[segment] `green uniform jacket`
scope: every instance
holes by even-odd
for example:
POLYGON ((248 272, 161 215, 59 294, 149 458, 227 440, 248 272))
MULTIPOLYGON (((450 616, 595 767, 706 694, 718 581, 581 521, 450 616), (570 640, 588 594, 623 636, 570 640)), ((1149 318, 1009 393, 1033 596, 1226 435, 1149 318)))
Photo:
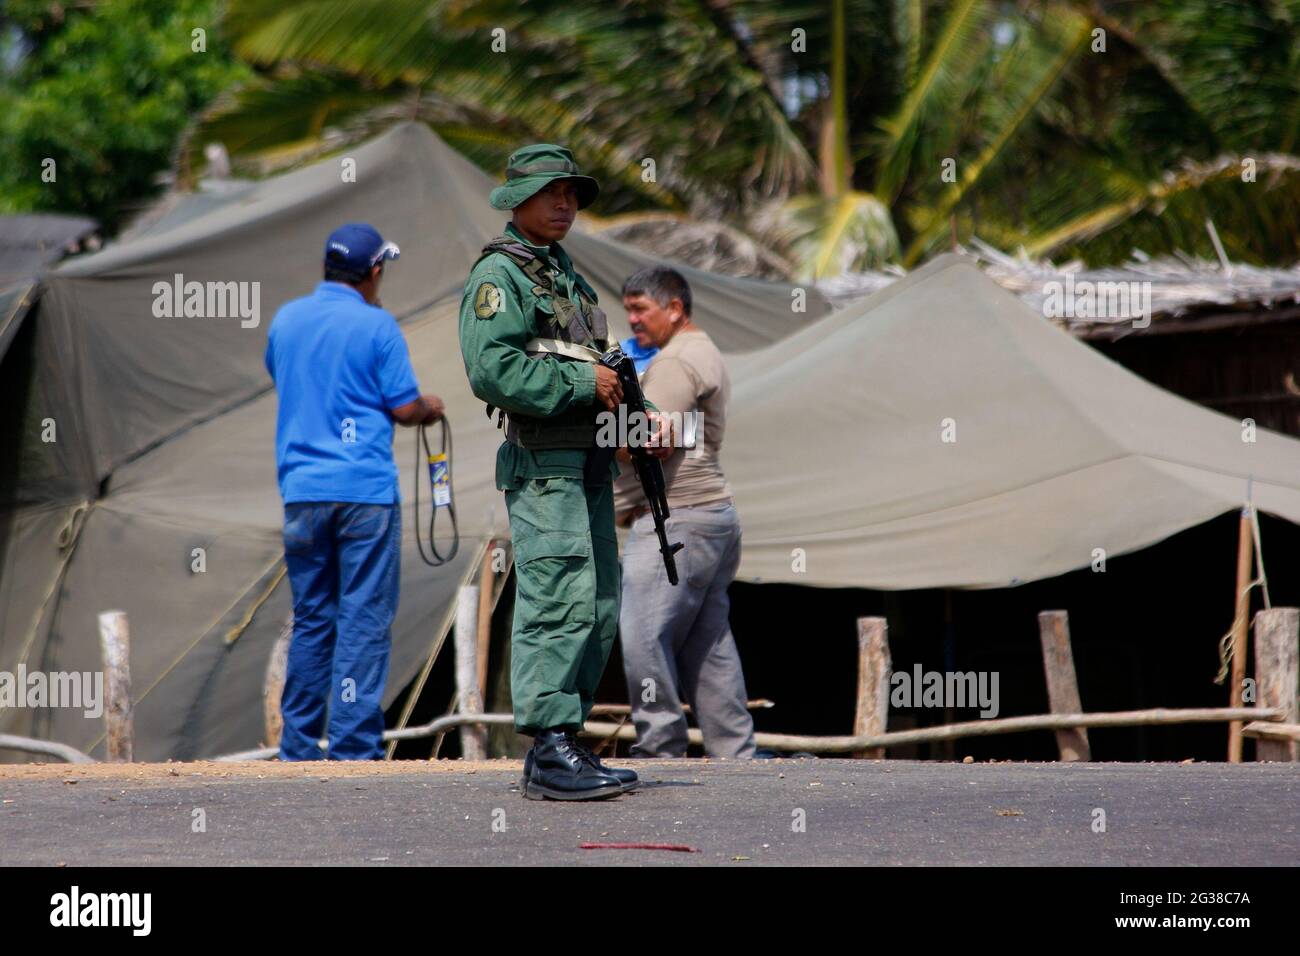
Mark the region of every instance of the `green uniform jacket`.
MULTIPOLYGON (((551 336, 554 330, 543 327, 554 314, 551 294, 533 284, 516 263, 504 254, 494 252, 477 262, 465 284, 459 319, 459 335, 463 359, 472 391, 478 398, 507 412, 537 418, 571 419, 574 414, 595 413, 595 365, 562 357, 532 358, 525 353, 525 344, 533 338, 551 336)), ((511 490, 530 478, 581 477, 587 451, 575 448, 531 450, 506 442, 498 452, 496 479, 498 489, 511 490)), ((571 260, 558 243, 545 247, 529 242, 510 224, 504 234, 526 246, 550 264, 555 294, 577 302, 579 288, 595 303, 597 293, 575 270, 571 260)), ((611 343, 600 339, 594 346, 603 352, 611 343)), ((617 475, 618 465, 611 465, 611 475, 617 475)))

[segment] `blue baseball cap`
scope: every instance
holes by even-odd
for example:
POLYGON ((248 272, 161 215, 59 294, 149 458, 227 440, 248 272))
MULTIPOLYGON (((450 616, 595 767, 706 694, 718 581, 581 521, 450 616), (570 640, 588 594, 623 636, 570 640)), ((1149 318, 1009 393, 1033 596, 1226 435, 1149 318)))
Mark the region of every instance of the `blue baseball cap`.
POLYGON ((325 266, 353 274, 359 279, 366 277, 374 266, 385 260, 394 260, 400 257, 400 248, 394 243, 385 241, 375 227, 362 223, 351 223, 337 228, 328 238, 325 248, 325 266))

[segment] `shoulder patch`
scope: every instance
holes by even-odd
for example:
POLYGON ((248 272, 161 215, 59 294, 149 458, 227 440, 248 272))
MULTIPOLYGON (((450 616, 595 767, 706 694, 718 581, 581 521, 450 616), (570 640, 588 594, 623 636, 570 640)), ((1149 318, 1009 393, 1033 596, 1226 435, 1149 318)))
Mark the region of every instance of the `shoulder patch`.
POLYGON ((503 297, 502 290, 493 281, 484 281, 480 282, 474 295, 474 309, 477 319, 490 319, 503 309, 503 297))

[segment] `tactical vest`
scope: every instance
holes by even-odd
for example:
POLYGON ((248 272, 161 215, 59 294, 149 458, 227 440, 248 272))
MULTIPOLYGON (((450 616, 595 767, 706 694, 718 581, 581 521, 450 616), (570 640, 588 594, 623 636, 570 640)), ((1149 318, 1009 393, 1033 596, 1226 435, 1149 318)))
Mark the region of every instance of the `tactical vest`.
MULTIPOLYGON (((498 236, 484 247, 478 261, 496 252, 510 259, 532 283, 531 292, 535 300, 534 309, 539 335, 526 343, 525 348, 530 360, 596 362, 607 345, 608 327, 605 313, 596 305, 594 296, 580 280, 573 283, 577 301, 561 295, 556 288, 550 265, 525 244, 507 236, 498 236), (544 304, 550 304, 551 312, 546 311, 544 304)), ((593 404, 571 408, 552 417, 542 418, 506 412, 506 439, 512 443, 531 450, 570 448, 589 448, 594 446, 600 405, 593 404)), ((490 404, 487 410, 490 418, 494 410, 490 404)))

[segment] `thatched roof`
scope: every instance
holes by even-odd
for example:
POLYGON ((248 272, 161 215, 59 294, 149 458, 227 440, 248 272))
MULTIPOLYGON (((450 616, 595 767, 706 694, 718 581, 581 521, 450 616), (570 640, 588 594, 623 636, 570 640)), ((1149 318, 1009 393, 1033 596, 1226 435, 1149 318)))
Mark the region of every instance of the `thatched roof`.
MULTIPOLYGON (((986 274, 1046 318, 1084 338, 1117 338, 1132 334, 1156 334, 1300 318, 1300 264, 1287 268, 1269 268, 1201 259, 1181 254, 1151 258, 1138 253, 1123 266, 1088 270, 1079 262, 1057 263, 1007 255, 977 240, 957 252, 972 259, 986 274), (1060 297, 1087 288, 1103 290, 1116 283, 1143 289, 1142 307, 1149 307, 1149 325, 1144 322, 1135 300, 1127 314, 1077 316, 1058 309, 1060 297)), ((898 279, 902 270, 847 275, 818 283, 818 287, 837 307, 872 293, 898 279)))
POLYGON ((789 281, 791 266, 779 256, 740 231, 720 223, 704 222, 670 214, 650 213, 621 216, 603 220, 587 217, 584 228, 602 237, 629 244, 652 254, 676 260, 716 274, 781 281, 789 281))
MULTIPOLYGON (((1009 255, 977 239, 955 251, 975 262, 983 272, 1049 320, 1083 338, 1115 339, 1133 334, 1156 334, 1227 327, 1300 318, 1300 263, 1289 268, 1258 267, 1221 260, 1210 261, 1180 253, 1152 258, 1137 251, 1123 266, 1089 269, 1078 261, 1059 263, 1009 255), (1107 299, 1106 307, 1087 309, 1077 307, 1089 295, 1107 299), (1121 287, 1133 297, 1107 298, 1121 287)), ((731 227, 665 214, 620 217, 588 224, 593 232, 708 271, 735 276, 792 281, 792 267, 778 255, 731 227)), ((866 297, 907 274, 901 267, 891 266, 883 270, 848 274, 814 283, 836 309, 866 297)))

